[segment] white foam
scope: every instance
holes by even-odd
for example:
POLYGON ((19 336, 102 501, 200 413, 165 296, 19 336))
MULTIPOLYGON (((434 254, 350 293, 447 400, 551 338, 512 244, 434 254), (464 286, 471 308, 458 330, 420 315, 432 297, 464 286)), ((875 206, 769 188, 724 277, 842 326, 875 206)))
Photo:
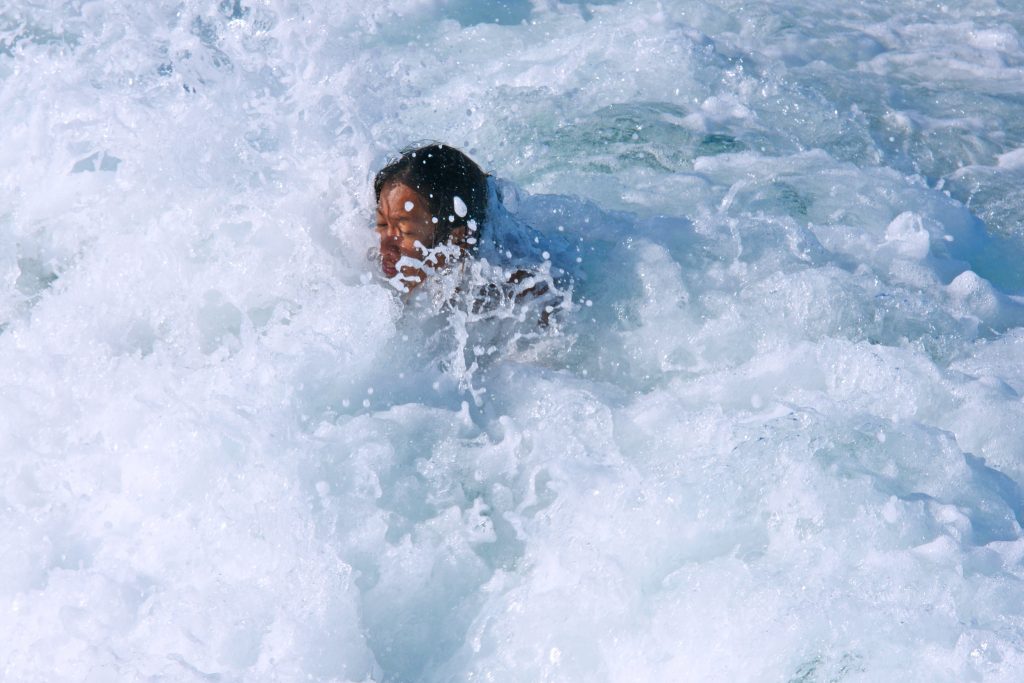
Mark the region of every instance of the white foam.
MULTIPOLYGON (((22 3, 0 49, 0 545, 0 678, 7 680, 469 680, 1013 680, 1024 667, 1020 643, 1024 390, 1019 112, 1021 41, 1009 6, 894 2, 856 13, 821 0, 735 6, 727 2, 481 3, 476 2, 298 3, 22 3), (428 138, 465 148, 492 176, 488 220, 468 221, 478 255, 449 269, 428 255, 428 281, 409 294, 401 276, 389 288, 374 258, 372 175, 396 150, 428 138)), ((468 215, 459 197, 440 218, 468 215)))
POLYGON ((1024 168, 1024 148, 1020 148, 998 155, 998 166, 1002 168, 1014 170, 1024 168))

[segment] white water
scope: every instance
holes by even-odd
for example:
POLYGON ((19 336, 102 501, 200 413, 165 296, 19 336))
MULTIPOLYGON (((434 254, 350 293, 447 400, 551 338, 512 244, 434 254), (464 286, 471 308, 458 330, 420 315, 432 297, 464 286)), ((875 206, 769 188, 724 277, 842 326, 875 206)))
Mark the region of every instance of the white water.
POLYGON ((14 0, 0 6, 0 675, 4 681, 1018 681, 1024 668, 1024 190, 1024 9, 1017 0, 738 3, 678 0, 586 3, 444 0, 131 3, 14 0), (511 315, 471 322, 421 304, 407 307, 371 269, 371 175, 400 146, 431 137, 462 147, 498 177, 508 215, 500 226, 515 261, 549 251, 553 267, 571 273, 573 303, 542 333, 511 315))

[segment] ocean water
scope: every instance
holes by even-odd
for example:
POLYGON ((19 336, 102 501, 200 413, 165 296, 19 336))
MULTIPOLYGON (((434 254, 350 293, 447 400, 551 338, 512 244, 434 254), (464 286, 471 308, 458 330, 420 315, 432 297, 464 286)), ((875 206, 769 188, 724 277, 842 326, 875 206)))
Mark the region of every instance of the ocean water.
POLYGON ((1021 0, 697 1, 252 0, 6 0, 0 17, 0 680, 33 681, 587 681, 1020 681, 1024 667, 1024 12, 1021 0), (405 302, 372 263, 372 175, 400 147, 435 139, 463 148, 495 177, 490 257, 473 264, 480 280, 525 262, 558 293, 551 325, 536 326, 539 302, 504 301, 481 313, 436 282, 405 302))

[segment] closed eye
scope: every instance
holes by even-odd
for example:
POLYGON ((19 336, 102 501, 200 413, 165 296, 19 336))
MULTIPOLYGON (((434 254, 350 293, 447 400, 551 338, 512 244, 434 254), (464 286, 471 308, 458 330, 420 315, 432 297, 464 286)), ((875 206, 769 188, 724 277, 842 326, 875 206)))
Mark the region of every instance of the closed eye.
POLYGON ((418 234, 417 225, 408 219, 404 218, 400 218, 397 222, 397 226, 400 233, 404 236, 413 236, 418 234))
MULTIPOLYGON (((406 237, 414 236, 417 234, 414 226, 410 226, 406 221, 400 221, 397 227, 399 235, 406 237)), ((375 227, 377 231, 384 232, 388 230, 388 224, 383 222, 378 222, 375 227)))

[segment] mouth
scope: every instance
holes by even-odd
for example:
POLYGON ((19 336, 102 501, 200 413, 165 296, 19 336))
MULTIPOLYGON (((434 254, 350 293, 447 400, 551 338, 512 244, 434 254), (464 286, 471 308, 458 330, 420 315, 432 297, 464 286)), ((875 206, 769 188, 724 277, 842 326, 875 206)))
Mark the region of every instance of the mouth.
POLYGON ((398 272, 397 265, 400 255, 397 251, 393 252, 391 250, 382 252, 381 259, 381 267, 383 272, 388 278, 395 277, 398 272))

